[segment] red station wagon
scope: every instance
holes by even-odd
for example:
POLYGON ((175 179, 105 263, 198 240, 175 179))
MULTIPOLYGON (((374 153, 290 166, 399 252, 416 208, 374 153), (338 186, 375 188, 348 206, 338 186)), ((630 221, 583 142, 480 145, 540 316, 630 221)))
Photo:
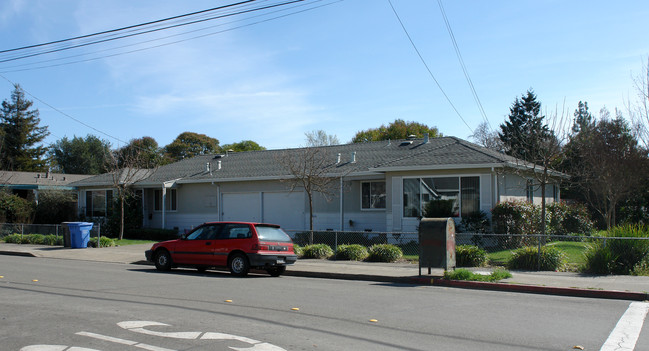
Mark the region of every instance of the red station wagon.
POLYGON ((201 271, 211 267, 227 267, 233 275, 246 276, 251 268, 265 270, 272 276, 279 276, 285 272, 287 265, 294 264, 297 259, 291 239, 278 225, 257 223, 239 222, 209 222, 201 225, 179 239, 157 243, 144 253, 148 261, 153 262, 158 270, 167 271, 175 267, 193 267, 201 271))

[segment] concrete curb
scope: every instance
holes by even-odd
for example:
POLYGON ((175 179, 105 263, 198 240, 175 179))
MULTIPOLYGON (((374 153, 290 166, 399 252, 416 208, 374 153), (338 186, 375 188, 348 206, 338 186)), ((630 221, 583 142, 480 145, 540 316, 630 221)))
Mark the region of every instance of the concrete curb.
POLYGON ((571 288, 548 287, 517 284, 448 280, 437 277, 393 277, 369 275, 320 272, 292 271, 288 270, 284 275, 317 278, 368 281, 387 283, 403 284, 426 285, 468 289, 499 291, 563 296, 593 298, 613 299, 639 301, 645 301, 649 300, 649 293, 643 293, 607 290, 598 290, 571 288))
POLYGON ((8 251, 0 251, 0 255, 20 256, 27 257, 39 257, 30 252, 9 251, 8 251))

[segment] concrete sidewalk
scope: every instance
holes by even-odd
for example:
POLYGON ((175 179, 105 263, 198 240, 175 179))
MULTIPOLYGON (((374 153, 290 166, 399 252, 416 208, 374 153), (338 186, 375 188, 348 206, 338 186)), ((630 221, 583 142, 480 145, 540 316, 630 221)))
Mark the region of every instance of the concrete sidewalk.
MULTIPOLYGON (((398 284, 408 284, 429 285, 516 292, 521 292, 558 295, 633 300, 649 300, 649 277, 623 276, 596 276, 567 272, 529 272, 511 271, 513 277, 496 283, 491 283, 460 281, 451 281, 442 279, 443 269, 433 269, 430 276, 426 267, 421 269, 423 276, 419 276, 419 268, 417 264, 400 263, 375 263, 344 261, 316 260, 299 260, 296 264, 287 269, 286 275, 335 279, 359 280, 398 284)), ((151 264, 145 261, 144 251, 150 248, 150 244, 120 246, 119 247, 75 249, 51 246, 27 245, 0 243, 0 254, 60 259, 66 259, 129 264, 151 264)), ((489 268, 479 268, 473 270, 489 272, 489 268)))

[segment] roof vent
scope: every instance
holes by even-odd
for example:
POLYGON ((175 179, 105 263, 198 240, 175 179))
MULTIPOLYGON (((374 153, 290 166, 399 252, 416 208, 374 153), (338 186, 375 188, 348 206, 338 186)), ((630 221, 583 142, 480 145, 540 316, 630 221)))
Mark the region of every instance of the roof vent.
POLYGON ((217 163, 217 170, 221 170, 222 166, 222 161, 219 160, 217 163))
POLYGON ((412 134, 410 135, 408 135, 407 140, 412 140, 416 139, 416 135, 412 134))
POLYGON ((337 159, 336 164, 340 164, 341 162, 341 153, 338 153, 337 155, 337 159))
POLYGON ((355 152, 351 152, 351 160, 350 162, 352 163, 356 163, 356 152, 354 151, 355 152))
POLYGON ((211 169, 210 168, 210 164, 208 161, 206 164, 206 172, 207 172, 209 173, 211 169))
POLYGON ((429 133, 425 133, 424 136, 424 144, 430 143, 429 142, 429 133))
POLYGON ((402 141, 400 145, 401 146, 407 146, 412 144, 414 142, 411 140, 404 140, 406 141, 402 141))

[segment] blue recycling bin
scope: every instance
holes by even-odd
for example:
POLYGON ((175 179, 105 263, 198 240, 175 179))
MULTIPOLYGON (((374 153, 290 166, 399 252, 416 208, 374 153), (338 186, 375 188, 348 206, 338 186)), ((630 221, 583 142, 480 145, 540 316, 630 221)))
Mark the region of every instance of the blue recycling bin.
POLYGON ((68 227, 70 234, 70 248, 87 248, 90 236, 90 231, 93 226, 93 222, 67 222, 68 227))

